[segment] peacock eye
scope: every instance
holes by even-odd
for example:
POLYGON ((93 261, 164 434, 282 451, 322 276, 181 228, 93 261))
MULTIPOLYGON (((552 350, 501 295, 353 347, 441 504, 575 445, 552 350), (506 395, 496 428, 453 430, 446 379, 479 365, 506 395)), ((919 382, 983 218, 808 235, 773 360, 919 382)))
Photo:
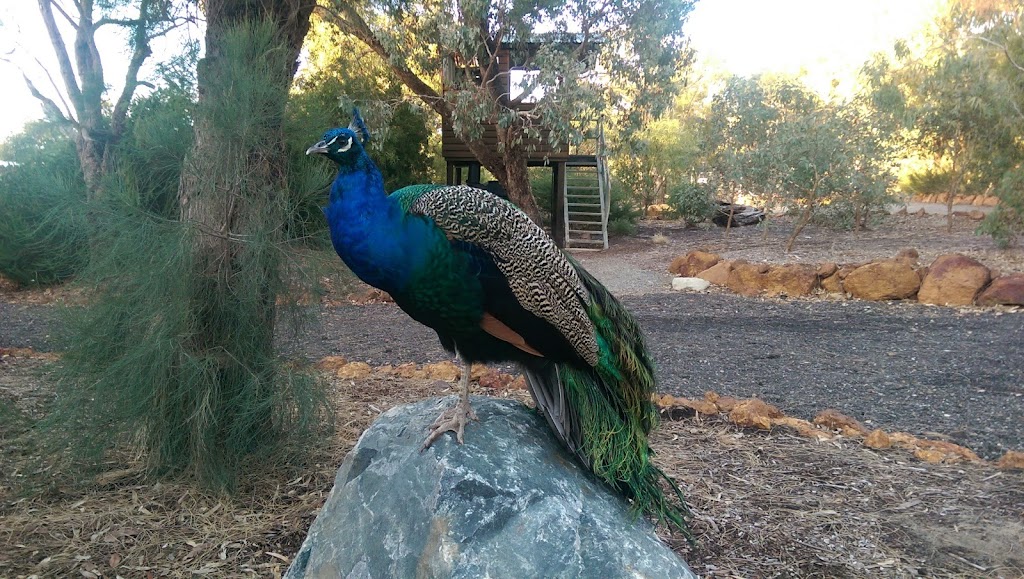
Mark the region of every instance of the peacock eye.
POLYGON ((348 151, 351 147, 354 140, 350 137, 346 137, 346 142, 338 148, 339 152, 344 152, 348 151))

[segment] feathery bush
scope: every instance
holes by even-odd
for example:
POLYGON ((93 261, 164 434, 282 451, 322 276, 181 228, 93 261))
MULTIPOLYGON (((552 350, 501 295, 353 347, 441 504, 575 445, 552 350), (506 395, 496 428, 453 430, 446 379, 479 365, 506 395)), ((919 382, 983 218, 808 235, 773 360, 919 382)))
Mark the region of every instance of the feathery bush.
MULTIPOLYGON (((231 490, 253 460, 297 456, 280 450, 299 448, 310 441, 313 429, 323 426, 327 406, 317 379, 288 365, 273 352, 278 300, 292 274, 286 270, 293 262, 285 234, 289 204, 280 135, 287 84, 280 81, 293 60, 270 24, 251 24, 226 29, 214 74, 206 77, 205 98, 196 108, 195 124, 203 134, 182 167, 182 190, 187 201, 181 220, 168 219, 137 199, 147 198, 141 180, 127 178, 114 180, 120 189, 90 208, 94 254, 81 280, 92 288, 93 304, 80 310, 69 310, 62 378, 56 409, 46 422, 80 470, 83 464, 98 464, 112 447, 141 449, 153 474, 161 476, 193 476, 210 488, 231 490)), ((170 185, 149 183, 145 191, 159 191, 170 185)))
POLYGON ((22 285, 46 285, 60 282, 78 271, 86 259, 83 204, 85 197, 85 188, 71 136, 54 123, 35 122, 0 146, 0 158, 6 162, 0 169, 0 273, 22 285))

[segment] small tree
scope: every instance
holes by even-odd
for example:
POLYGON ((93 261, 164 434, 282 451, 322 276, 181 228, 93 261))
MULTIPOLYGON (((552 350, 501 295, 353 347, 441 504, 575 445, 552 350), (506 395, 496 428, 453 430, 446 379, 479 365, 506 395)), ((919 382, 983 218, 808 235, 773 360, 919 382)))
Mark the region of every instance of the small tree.
POLYGON ((870 210, 868 203, 880 203, 891 181, 891 171, 879 131, 851 104, 826 103, 791 78, 734 78, 728 81, 724 90, 714 98, 703 128, 706 161, 712 182, 726 198, 737 190, 760 194, 769 207, 778 201, 798 213, 797 221, 786 243, 786 251, 791 251, 796 239, 818 209, 825 204, 846 203, 865 216, 870 210))

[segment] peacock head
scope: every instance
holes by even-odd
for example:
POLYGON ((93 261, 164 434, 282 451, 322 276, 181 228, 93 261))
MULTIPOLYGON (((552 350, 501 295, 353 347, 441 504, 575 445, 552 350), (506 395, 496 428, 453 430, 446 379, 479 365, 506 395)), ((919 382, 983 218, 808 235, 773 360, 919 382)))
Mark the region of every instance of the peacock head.
POLYGON ((323 136, 321 140, 307 149, 305 154, 322 154, 339 164, 349 164, 359 157, 363 150, 356 133, 348 128, 335 128, 327 131, 323 136))
POLYGON ((353 162, 361 156, 364 147, 370 140, 369 132, 361 117, 358 109, 353 109, 353 117, 351 125, 346 128, 336 128, 328 130, 323 136, 321 140, 306 150, 307 155, 315 153, 324 155, 339 164, 348 164, 353 162))

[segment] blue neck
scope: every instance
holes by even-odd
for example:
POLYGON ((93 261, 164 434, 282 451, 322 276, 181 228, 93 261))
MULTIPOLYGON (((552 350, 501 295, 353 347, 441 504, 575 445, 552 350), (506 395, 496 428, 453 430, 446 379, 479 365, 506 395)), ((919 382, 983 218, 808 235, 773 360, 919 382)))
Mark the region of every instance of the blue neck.
POLYGON ((410 227, 419 228, 408 220, 398 203, 386 195, 381 174, 364 153, 353 166, 339 166, 339 172, 332 185, 328 205, 323 209, 329 224, 333 246, 348 267, 366 283, 393 294, 404 287, 409 277, 413 261, 420 252, 409 248, 417 245, 409 243, 410 227))

